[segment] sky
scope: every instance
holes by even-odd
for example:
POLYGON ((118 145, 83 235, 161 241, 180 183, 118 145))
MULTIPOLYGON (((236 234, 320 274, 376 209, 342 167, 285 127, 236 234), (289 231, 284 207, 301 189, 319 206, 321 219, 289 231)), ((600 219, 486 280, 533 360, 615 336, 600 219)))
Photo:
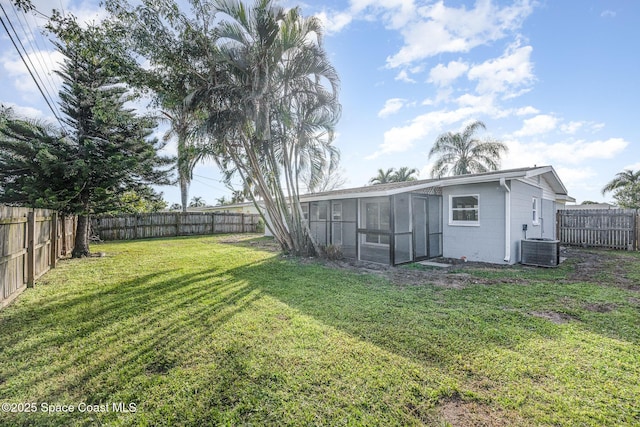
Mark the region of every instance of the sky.
MULTIPOLYGON (((378 170, 406 166, 420 170, 419 178, 428 179, 434 159, 427 155, 438 135, 450 131, 457 132, 473 120, 482 120, 488 129, 477 136, 503 141, 510 149, 501 161, 501 169, 552 165, 577 203, 587 200, 612 202, 611 194, 601 195, 602 187, 624 169, 640 170, 640 144, 638 71, 640 67, 640 2, 633 0, 438 0, 332 0, 299 2, 292 0, 280 1, 286 7, 299 6, 304 16, 316 15, 325 23, 324 46, 340 77, 342 113, 334 143, 341 151, 341 172, 346 179, 345 187, 365 186, 378 170)), ((5 32, 0 27, 0 102, 23 115, 54 121, 53 116, 5 32)), ((39 36, 32 17, 30 26, 7 0, 0 1, 30 54, 35 68, 49 70, 42 72, 54 94, 60 81, 49 72, 60 59, 47 39, 39 36)), ((212 163, 196 166, 190 193, 213 205, 221 196, 229 197, 231 191, 222 183, 218 169, 212 163)), ((35 0, 36 8, 45 13, 53 6, 84 19, 98 20, 104 15, 97 0, 35 0)), ((181 201, 178 186, 158 188, 170 204, 181 201)), ((168 144, 167 152, 175 152, 175 143, 168 144)))

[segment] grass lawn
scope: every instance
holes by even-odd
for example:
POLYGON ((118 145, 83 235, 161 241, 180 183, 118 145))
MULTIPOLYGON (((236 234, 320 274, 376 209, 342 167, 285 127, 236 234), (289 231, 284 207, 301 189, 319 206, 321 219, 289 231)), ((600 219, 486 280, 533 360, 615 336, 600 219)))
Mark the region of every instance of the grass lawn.
MULTIPOLYGON (((402 283, 401 279, 287 259, 262 248, 264 241, 253 236, 217 236, 110 243, 93 247, 106 257, 64 261, 0 313, 0 401, 17 410, 36 409, 30 413, 0 412, 0 425, 141 425, 146 426, 283 425, 586 426, 640 425, 640 286, 640 255, 621 252, 591 279, 573 275, 580 264, 570 259, 556 270, 519 267, 464 269, 467 285, 451 287, 438 283, 402 283)), ((610 252, 595 253, 606 260, 610 252)))

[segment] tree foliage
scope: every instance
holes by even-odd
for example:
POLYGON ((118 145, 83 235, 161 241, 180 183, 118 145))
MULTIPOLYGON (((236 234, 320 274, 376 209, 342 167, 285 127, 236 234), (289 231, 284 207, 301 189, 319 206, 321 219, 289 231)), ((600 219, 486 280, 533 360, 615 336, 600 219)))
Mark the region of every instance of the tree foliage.
POLYGON ((89 214, 115 211, 127 206, 131 207, 133 194, 157 200, 148 185, 169 183, 169 169, 172 159, 157 155, 162 144, 150 136, 157 124, 153 118, 136 114, 127 104, 135 99, 126 86, 126 80, 132 63, 113 41, 116 35, 108 25, 81 27, 72 15, 63 16, 54 12, 47 29, 58 38, 53 43, 64 58, 59 74, 63 82, 59 96, 65 130, 55 130, 45 125, 7 116, 2 127, 0 155, 8 167, 2 171, 2 196, 5 200, 52 208, 79 215, 73 257, 88 256, 89 214))
POLYGON ((486 172, 498 169, 500 162, 501 156, 507 152, 508 148, 504 143, 490 139, 481 140, 474 137, 480 129, 487 129, 482 121, 474 121, 466 126, 460 133, 447 132, 438 136, 429 153, 429 159, 435 156, 437 158, 432 168, 431 174, 433 178, 449 175, 460 175, 486 172))
MULTIPOLYGON (((154 66, 174 71, 179 67, 188 94, 183 101, 184 106, 202 120, 200 128, 207 136, 205 147, 214 157, 229 184, 234 177, 240 177, 249 196, 284 250, 298 254, 305 254, 319 250, 303 217, 298 198, 300 176, 307 171, 315 181, 326 166, 338 162, 338 150, 332 145, 334 128, 341 112, 337 97, 339 79, 322 46, 322 26, 316 17, 303 17, 298 8, 284 9, 271 0, 260 0, 249 6, 238 0, 190 1, 191 10, 188 15, 172 0, 143 1, 141 7, 131 8, 124 0, 108 0, 108 9, 124 21, 135 39, 155 41, 149 48, 166 52, 138 52, 151 58, 154 66)), ((170 91, 180 99, 179 91, 170 91)))
POLYGON ((640 171, 625 170, 615 175, 617 176, 604 186, 602 190, 603 195, 609 192, 613 192, 613 198, 621 208, 640 209, 640 171))
POLYGON ((369 184, 374 185, 396 182, 400 182, 415 181, 419 173, 418 169, 412 168, 406 167, 401 167, 397 170, 394 168, 390 168, 386 170, 378 169, 377 175, 373 177, 369 180, 369 184))

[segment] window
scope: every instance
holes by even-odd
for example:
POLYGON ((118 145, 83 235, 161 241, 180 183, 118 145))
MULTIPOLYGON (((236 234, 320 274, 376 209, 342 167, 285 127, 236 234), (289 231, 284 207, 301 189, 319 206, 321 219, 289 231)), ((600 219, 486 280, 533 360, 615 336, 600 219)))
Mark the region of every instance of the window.
POLYGON ((532 200, 532 221, 534 225, 538 225, 539 223, 539 203, 538 198, 534 197, 532 200))
POLYGON ((450 202, 449 223, 452 225, 479 225, 479 195, 460 195, 458 196, 450 196, 450 202))
POLYGON ((335 221, 341 221, 342 219, 342 203, 338 202, 334 202, 332 205, 332 220, 335 221))
MULTIPOLYGON (((366 201, 364 204, 364 227, 368 230, 373 230, 390 231, 390 204, 388 200, 383 201, 366 201)), ((390 239, 388 234, 366 233, 364 236, 364 243, 385 245, 389 245, 390 239)))
POLYGON ((325 203, 320 203, 318 206, 318 220, 325 221, 326 221, 328 217, 328 213, 327 204, 325 203))
POLYGON ((308 222, 309 216, 309 204, 307 203, 301 203, 301 207, 303 215, 304 220, 307 220, 308 222))

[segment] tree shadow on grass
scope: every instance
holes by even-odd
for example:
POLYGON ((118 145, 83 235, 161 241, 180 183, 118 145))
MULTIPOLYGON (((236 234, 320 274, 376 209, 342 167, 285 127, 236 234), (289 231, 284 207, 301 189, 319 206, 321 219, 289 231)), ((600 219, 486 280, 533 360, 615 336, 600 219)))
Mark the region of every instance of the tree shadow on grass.
MULTIPOLYGON (((145 383, 167 374, 175 367, 188 364, 194 349, 213 339, 218 328, 260 296, 258 291, 245 283, 229 277, 227 272, 211 269, 181 275, 169 270, 160 271, 113 285, 84 289, 81 295, 49 302, 40 306, 17 308, 4 313, 0 337, 0 401, 104 404, 114 401, 114 396, 121 395, 121 401, 138 403, 148 387, 145 383), (127 381, 134 381, 134 387, 128 386, 127 381)), ((4 416, 9 417, 11 425, 71 425, 78 420, 78 414, 8 414, 0 414, 0 426, 4 416)))

